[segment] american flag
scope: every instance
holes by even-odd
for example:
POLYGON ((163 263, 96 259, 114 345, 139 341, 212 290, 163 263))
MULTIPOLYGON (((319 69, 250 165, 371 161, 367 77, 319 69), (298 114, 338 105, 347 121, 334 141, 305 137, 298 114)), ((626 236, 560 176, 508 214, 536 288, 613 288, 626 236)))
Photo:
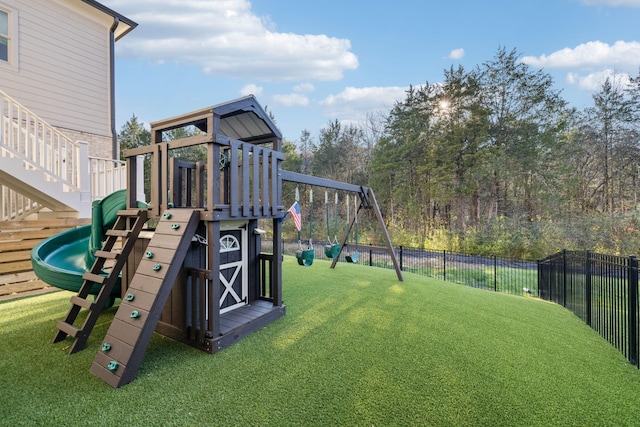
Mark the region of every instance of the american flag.
POLYGON ((283 221, 284 219, 288 213, 291 213, 292 217, 293 217, 295 226, 298 231, 302 230, 301 229, 301 213, 299 203, 296 201, 288 210, 284 215, 282 218, 283 221))

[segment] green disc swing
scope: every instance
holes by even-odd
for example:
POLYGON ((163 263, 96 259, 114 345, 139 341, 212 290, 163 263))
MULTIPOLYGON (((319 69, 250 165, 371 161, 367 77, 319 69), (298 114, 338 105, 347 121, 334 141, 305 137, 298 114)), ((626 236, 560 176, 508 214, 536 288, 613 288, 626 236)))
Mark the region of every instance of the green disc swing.
MULTIPOLYGON (((302 231, 298 230, 298 238, 299 248, 296 252, 297 261, 299 265, 307 267, 312 265, 315 255, 315 251, 313 247, 312 236, 312 223, 313 201, 313 191, 314 190, 310 189, 309 196, 310 207, 309 212, 309 236, 307 248, 308 249, 304 249, 301 242, 301 232, 302 231)), ((299 192, 296 186, 296 201, 300 200, 299 199, 299 192)))
MULTIPOLYGON (((347 254, 345 258, 347 262, 352 263, 357 263, 359 259, 358 246, 358 210, 357 199, 358 198, 354 197, 354 206, 355 214, 354 218, 355 234, 355 250, 349 254, 347 254)), ((347 194, 347 222, 349 222, 349 197, 347 194)))
POLYGON ((330 238, 330 222, 329 217, 328 198, 328 194, 325 190, 325 204, 326 218, 327 232, 328 242, 325 246, 324 251, 326 257, 334 259, 338 257, 341 251, 341 247, 337 240, 338 216, 338 195, 336 191, 335 196, 334 224, 334 241, 332 242, 330 238))

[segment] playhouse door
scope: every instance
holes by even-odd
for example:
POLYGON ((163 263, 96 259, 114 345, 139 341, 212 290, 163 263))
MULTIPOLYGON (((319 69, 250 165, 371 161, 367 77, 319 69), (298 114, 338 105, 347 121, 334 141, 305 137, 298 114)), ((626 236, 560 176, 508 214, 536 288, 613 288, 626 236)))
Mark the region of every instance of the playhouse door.
POLYGON ((223 226, 221 230, 220 247, 220 307, 220 314, 248 304, 247 261, 247 223, 239 227, 237 226, 229 228, 223 226))

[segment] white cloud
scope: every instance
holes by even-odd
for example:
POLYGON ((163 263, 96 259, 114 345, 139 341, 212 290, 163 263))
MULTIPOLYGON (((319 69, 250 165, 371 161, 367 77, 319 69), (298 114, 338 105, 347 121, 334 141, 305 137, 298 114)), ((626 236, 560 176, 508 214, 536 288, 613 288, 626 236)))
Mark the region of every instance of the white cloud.
POLYGON ((356 121, 361 121, 365 120, 368 113, 374 113, 382 110, 387 111, 398 101, 403 100, 406 96, 407 87, 391 86, 393 87, 366 87, 362 88, 348 87, 338 94, 329 96, 319 103, 325 108, 325 116, 332 117, 340 117, 345 120, 356 121))
POLYGON ((584 3, 590 5, 602 5, 617 6, 621 6, 640 7, 640 0, 583 0, 584 3))
POLYGON ((465 50, 462 48, 452 50, 449 54, 449 58, 455 60, 463 58, 465 54, 465 50))
POLYGON ((606 69, 606 70, 585 75, 581 75, 578 73, 567 73, 566 82, 571 85, 577 85, 580 89, 592 92, 596 92, 600 90, 605 79, 608 78, 613 81, 622 86, 627 86, 630 82, 630 75, 617 73, 612 69, 606 69))
POLYGON ((637 69, 640 64, 640 42, 634 41, 630 42, 618 41, 612 45, 599 41, 592 41, 578 45, 574 48, 565 48, 547 55, 542 55, 538 57, 532 56, 526 56, 522 58, 522 62, 535 67, 544 68, 590 68, 611 67, 620 68, 626 71, 637 69))
POLYGON ((309 99, 307 96, 297 93, 290 94, 285 94, 275 95, 272 97, 275 105, 287 107, 294 106, 305 106, 309 105, 309 99))
POLYGON ((263 91, 264 88, 260 86, 253 84, 247 84, 241 88, 240 91, 241 96, 253 95, 258 96, 262 95, 263 91))
POLYGON ((292 89, 296 92, 303 92, 307 93, 315 91, 315 87, 313 84, 309 83, 304 83, 296 85, 292 89))
POLYGON ((341 79, 345 71, 356 69, 359 61, 352 51, 350 41, 321 34, 313 35, 276 32, 274 23, 268 18, 255 15, 248 0, 101 0, 104 5, 118 11, 140 25, 117 44, 118 55, 161 63, 166 62, 180 62, 198 66, 206 73, 218 76, 237 77, 261 81, 306 80, 318 80, 329 81, 341 79))

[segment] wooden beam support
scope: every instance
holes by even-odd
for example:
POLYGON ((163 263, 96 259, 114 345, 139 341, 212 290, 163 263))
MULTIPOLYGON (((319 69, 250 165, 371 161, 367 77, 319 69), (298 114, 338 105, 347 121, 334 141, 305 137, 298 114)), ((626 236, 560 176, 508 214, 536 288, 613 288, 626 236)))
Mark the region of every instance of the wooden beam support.
POLYGON ((367 194, 367 187, 360 186, 318 177, 303 174, 285 170, 281 170, 280 175, 282 180, 315 186, 347 191, 367 194))
POLYGON ((371 202, 371 205, 378 220, 381 228, 386 245, 387 250, 391 258, 399 281, 403 281, 403 276, 392 245, 391 241, 380 210, 374 194, 372 189, 370 187, 368 190, 368 195, 371 202))

